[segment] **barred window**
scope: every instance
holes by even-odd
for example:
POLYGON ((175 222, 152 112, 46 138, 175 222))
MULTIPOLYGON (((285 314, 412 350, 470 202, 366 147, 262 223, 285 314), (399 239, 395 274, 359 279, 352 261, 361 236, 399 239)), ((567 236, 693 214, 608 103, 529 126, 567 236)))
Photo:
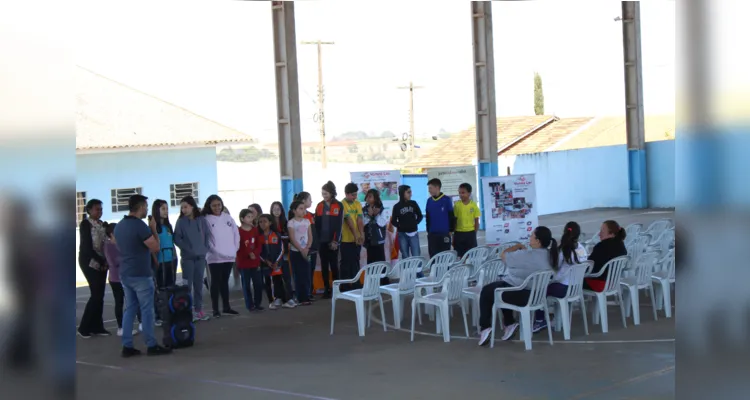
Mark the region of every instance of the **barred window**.
POLYGON ((83 217, 86 213, 86 209, 85 208, 87 200, 86 192, 76 192, 76 227, 82 221, 83 217))
POLYGON ((138 187, 132 188, 111 189, 111 196, 112 212, 125 212, 129 211, 128 201, 131 196, 137 194, 142 194, 142 187, 138 187))
POLYGON ((180 205, 180 200, 186 196, 193 196, 196 202, 199 203, 199 186, 198 182, 189 183, 173 184, 170 185, 170 201, 172 207, 176 207, 180 205))

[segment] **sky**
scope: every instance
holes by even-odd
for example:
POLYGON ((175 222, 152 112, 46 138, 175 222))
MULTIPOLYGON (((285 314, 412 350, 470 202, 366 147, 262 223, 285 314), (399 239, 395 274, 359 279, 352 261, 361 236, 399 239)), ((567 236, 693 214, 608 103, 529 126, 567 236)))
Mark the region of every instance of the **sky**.
MULTIPOLYGON (((276 138, 276 119, 271 2, 164 0, 117 2, 82 0, 75 32, 76 64, 264 140, 276 138)), ((423 0, 396 3, 327 1, 295 1, 297 41, 325 40, 336 44, 323 47, 323 72, 327 134, 332 135, 358 130, 369 132, 407 132, 409 127, 409 91, 396 89, 411 82, 425 88, 414 91, 415 129, 418 134, 435 134, 442 129, 453 133, 474 124, 474 104, 470 7, 468 2, 446 2, 436 6, 423 0)), ((498 116, 533 115, 533 77, 535 70, 543 77, 546 113, 561 117, 582 116, 624 115, 624 102, 621 23, 613 20, 620 15, 620 2, 570 2, 541 1, 493 2, 496 98, 498 116)), ((674 1, 641 2, 644 74, 645 114, 674 114, 675 18, 674 1)), ((312 117, 317 111, 317 46, 297 45, 302 141, 317 140, 318 128, 312 117)))

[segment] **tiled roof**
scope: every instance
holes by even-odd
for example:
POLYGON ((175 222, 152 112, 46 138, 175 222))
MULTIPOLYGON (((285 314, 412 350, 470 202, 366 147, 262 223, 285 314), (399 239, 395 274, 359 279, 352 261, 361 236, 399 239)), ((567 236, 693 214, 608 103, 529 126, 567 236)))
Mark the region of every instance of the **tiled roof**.
POLYGON ((561 118, 554 122, 542 128, 536 132, 500 154, 501 155, 515 155, 536 153, 543 152, 577 130, 583 127, 589 122, 593 120, 592 116, 582 118, 561 118))
MULTIPOLYGON (((565 150, 605 146, 617 145, 626 143, 626 123, 624 115, 615 117, 607 117, 597 118, 590 126, 559 146, 554 150, 565 150)), ((675 138, 675 115, 653 115, 651 116, 645 116, 645 140, 648 142, 664 140, 670 140, 675 138)))
MULTIPOLYGON (((476 132, 475 127, 473 126, 467 130, 452 135, 434 148, 404 166, 408 168, 421 168, 443 166, 453 166, 472 165, 477 157, 476 132)), ((528 116, 524 117, 507 117, 497 118, 498 149, 502 148, 552 118, 551 116, 528 116)))
POLYGON ((76 70, 76 98, 77 104, 76 127, 76 150, 139 148, 184 145, 213 145, 221 143, 239 143, 254 142, 251 136, 196 114, 190 111, 97 74, 79 66, 76 70))

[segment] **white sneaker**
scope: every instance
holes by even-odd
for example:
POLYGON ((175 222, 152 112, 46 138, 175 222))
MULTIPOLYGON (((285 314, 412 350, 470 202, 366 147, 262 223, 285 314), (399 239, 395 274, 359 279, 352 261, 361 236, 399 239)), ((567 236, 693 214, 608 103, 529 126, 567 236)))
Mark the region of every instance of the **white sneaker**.
POLYGON ((163 325, 163 321, 159 319, 155 321, 155 326, 157 327, 161 327, 163 325))
MULTIPOLYGON (((122 328, 118 328, 117 331, 117 335, 118 337, 122 337, 123 335, 123 330, 122 328)), ((139 331, 135 329, 132 332, 133 337, 139 333, 139 331)))
POLYGON ((491 337, 492 330, 491 328, 487 328, 483 330, 482 330, 480 334, 480 339, 478 344, 479 346, 483 346, 489 343, 490 335, 491 337))
POLYGON ((503 333, 502 340, 505 341, 509 340, 514 334, 519 325, 518 323, 513 323, 513 324, 506 326, 503 333))
POLYGON ((297 306, 295 302, 293 300, 289 300, 289 301, 283 304, 282 307, 285 308, 294 308, 297 306))
POLYGON ((273 310, 275 310, 282 306, 282 303, 280 299, 275 299, 274 302, 269 305, 269 308, 273 310))

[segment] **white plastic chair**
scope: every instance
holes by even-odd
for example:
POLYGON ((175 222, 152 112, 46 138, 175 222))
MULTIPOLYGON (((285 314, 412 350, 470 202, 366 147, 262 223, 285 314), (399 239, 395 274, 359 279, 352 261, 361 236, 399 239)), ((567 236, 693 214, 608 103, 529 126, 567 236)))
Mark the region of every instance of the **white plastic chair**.
POLYGON ((471 265, 470 275, 473 275, 475 272, 487 258, 490 252, 490 248, 485 246, 470 249, 461 259, 459 264, 466 265, 471 265))
POLYGON ((643 229, 643 225, 639 223, 634 223, 629 225, 625 228, 626 232, 626 238, 629 237, 635 237, 639 235, 643 229))
POLYGON ((673 229, 668 229, 661 232, 658 237, 650 241, 648 248, 649 251, 657 250, 666 255, 673 246, 675 238, 675 233, 673 229))
POLYGON ((516 241, 509 242, 503 242, 496 246, 490 248, 490 252, 487 257, 487 261, 494 259, 499 259, 502 252, 506 249, 514 246, 520 243, 516 241))
MULTIPOLYGON (((427 284, 439 282, 445 274, 458 260, 456 251, 450 250, 448 251, 440 252, 431 258, 423 269, 429 275, 422 278, 417 278, 417 284, 427 284)), ((432 307, 426 306, 425 310, 430 316, 430 320, 434 319, 433 313, 431 313, 432 307)), ((421 323, 421 317, 420 319, 420 325, 421 323)))
POLYGON ((537 310, 543 309, 546 319, 550 345, 553 345, 552 328, 550 325, 549 312, 547 304, 546 295, 547 287, 553 276, 553 272, 551 271, 542 271, 531 274, 520 286, 508 288, 499 288, 495 290, 492 314, 492 329, 490 346, 494 348, 497 315, 499 310, 506 309, 517 311, 520 315, 521 319, 520 327, 526 350, 530 350, 532 346, 531 340, 532 332, 532 313, 537 310), (502 293, 512 291, 519 291, 521 290, 529 290, 529 300, 525 306, 517 306, 503 302, 502 297, 502 293))
POLYGON ((655 297, 657 302, 655 309, 661 309, 663 303, 663 305, 666 317, 670 319, 672 315, 671 294, 671 287, 675 280, 675 250, 671 249, 667 253, 665 257, 658 262, 661 266, 660 270, 654 273, 651 278, 653 284, 657 284, 655 297))
POLYGON ((652 303, 654 319, 658 320, 656 309, 655 297, 651 277, 654 272, 655 265, 658 259, 659 253, 655 251, 652 251, 642 254, 636 259, 633 276, 623 277, 620 283, 623 289, 627 289, 624 292, 626 312, 626 317, 629 317, 632 310, 634 325, 640 325, 639 293, 641 289, 648 289, 652 303))
POLYGON ((472 325, 478 328, 479 316, 479 301, 482 288, 486 285, 500 280, 500 275, 503 275, 505 271, 505 265, 501 259, 493 259, 486 262, 479 267, 474 275, 469 277, 468 281, 475 281, 477 286, 465 287, 462 291, 462 295, 463 299, 471 303, 472 317, 472 325))
POLYGON ((657 239, 663 231, 667 230, 673 226, 673 221, 670 219, 658 219, 660 220, 653 221, 648 227, 644 233, 651 235, 652 240, 648 245, 654 245, 657 239))
POLYGON ((462 309, 462 313, 466 336, 468 339, 469 333, 465 310, 462 300, 461 294, 469 275, 469 270, 468 266, 458 265, 449 270, 442 278, 439 282, 432 283, 418 284, 416 286, 412 303, 411 332, 411 341, 414 340, 415 317, 417 310, 419 304, 431 305, 438 309, 439 313, 436 313, 436 325, 437 333, 443 333, 444 342, 450 342, 450 314, 449 309, 454 305, 460 305, 462 309), (423 296, 421 289, 431 289, 438 286, 442 288, 440 292, 434 293, 430 290, 423 296))
POLYGON ((608 333, 607 296, 616 296, 621 310, 622 320, 624 327, 627 327, 624 305, 620 285, 622 273, 629 264, 630 260, 630 256, 621 256, 613 259, 606 263, 599 273, 587 276, 587 278, 596 278, 600 277, 607 271, 609 271, 605 284, 604 290, 599 292, 583 289, 584 296, 596 298, 597 306, 594 310, 593 320, 594 324, 598 324, 601 317, 602 333, 608 333))
MULTIPOLYGON (((425 259, 421 257, 412 257, 402 260, 397 263, 396 268, 399 272, 399 279, 397 283, 380 286, 380 293, 388 295, 392 298, 393 313, 394 319, 394 325, 397 329, 401 329, 401 322, 403 318, 403 305, 402 298, 406 296, 413 296, 415 288, 417 272, 421 271, 425 263, 425 259)), ((421 326, 421 313, 419 316, 421 326)))
POLYGON ((585 274, 590 271, 593 266, 593 261, 586 261, 580 264, 572 266, 569 274, 568 289, 565 297, 559 298, 552 296, 547 296, 547 301, 553 304, 555 312, 555 330, 558 331, 562 328, 565 340, 570 340, 570 336, 573 306, 577 301, 580 305, 584 326, 585 335, 589 335, 585 301, 583 294, 583 286, 585 274))
POLYGON ((366 318, 370 313, 365 314, 364 303, 369 302, 369 307, 373 306, 371 302, 377 300, 379 303, 381 315, 381 319, 384 331, 387 331, 382 298, 380 292, 380 280, 385 274, 388 268, 388 263, 382 262, 377 262, 366 266, 359 271, 354 278, 345 280, 339 280, 333 281, 333 285, 331 323, 331 336, 334 332, 336 300, 346 300, 354 302, 356 307, 358 332, 360 336, 365 336, 365 332, 366 318), (340 289, 340 284, 351 284, 359 282, 363 273, 365 274, 364 284, 362 289, 357 289, 341 293, 340 289))

